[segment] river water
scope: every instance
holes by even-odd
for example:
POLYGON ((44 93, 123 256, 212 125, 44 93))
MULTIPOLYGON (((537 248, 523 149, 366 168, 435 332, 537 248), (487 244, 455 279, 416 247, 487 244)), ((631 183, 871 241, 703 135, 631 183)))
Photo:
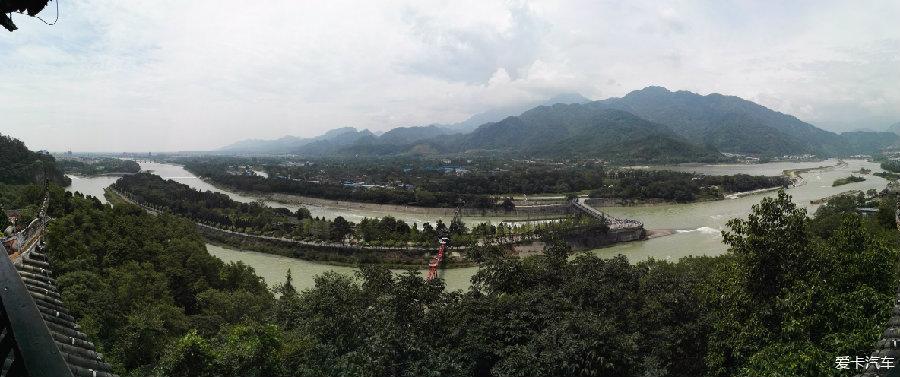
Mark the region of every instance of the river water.
MULTIPOLYGON (((720 233, 729 219, 747 216, 752 206, 768 195, 774 197, 775 193, 749 195, 743 198, 685 204, 671 204, 647 206, 607 207, 602 210, 613 216, 641 220, 647 229, 673 229, 675 234, 643 241, 620 244, 592 251, 599 255, 609 257, 622 254, 634 262, 649 258, 673 260, 690 255, 717 255, 726 251, 720 233)), ((339 267, 255 252, 235 250, 207 244, 210 253, 226 261, 241 261, 253 267, 271 285, 283 283, 286 270, 291 269, 297 287, 301 289, 313 286, 313 276, 328 271, 351 274, 356 270, 351 267, 339 267)), ((878 164, 860 160, 847 160, 845 165, 826 170, 802 174, 805 183, 786 190, 797 203, 812 213, 816 207, 809 201, 852 190, 884 189, 888 181, 872 175, 865 175, 867 181, 832 187, 832 182, 864 167, 875 172, 882 171, 878 164)), ((687 165, 641 168, 675 170, 719 175, 724 174, 779 175, 786 169, 798 169, 838 165, 837 159, 818 162, 774 163, 746 165, 687 165)), ((165 178, 179 181, 199 190, 221 192, 238 201, 249 202, 259 199, 220 189, 200 179, 177 165, 148 162, 140 162, 141 167, 165 178)), ((355 222, 365 217, 378 217, 389 215, 411 222, 435 221, 436 217, 391 212, 363 211, 307 206, 313 215, 329 218, 341 216, 355 222)), ((102 197, 103 189, 115 181, 115 177, 82 178, 74 177, 69 190, 102 197)), ((444 279, 449 289, 466 289, 476 268, 459 268, 445 271, 444 279)), ((300 206, 267 201, 267 205, 295 210, 300 206)), ((469 222, 484 222, 488 218, 470 218, 469 222)))
MULTIPOLYGON (((676 234, 645 241, 621 244, 594 251, 603 256, 622 254, 634 261, 650 258, 671 260, 690 255, 717 255, 726 251, 726 246, 722 244, 721 231, 731 218, 745 218, 753 206, 764 197, 777 196, 773 193, 750 195, 742 198, 684 204, 670 204, 649 206, 607 207, 602 209, 612 216, 637 219, 644 222, 646 229, 675 229, 676 234)), ((878 164, 861 160, 847 160, 845 165, 822 171, 801 173, 804 183, 786 190, 796 204, 806 208, 810 216, 818 206, 810 203, 810 201, 852 190, 866 191, 870 189, 883 190, 888 183, 885 179, 871 175, 865 175, 866 181, 833 187, 832 182, 864 167, 873 173, 883 171, 878 164)), ((782 170, 810 168, 828 165, 833 167, 839 163, 836 159, 817 162, 773 163, 746 165, 691 165, 669 166, 665 169, 702 173, 714 175, 742 174, 775 176, 782 174, 782 170)))
MULTIPOLYGON (((143 171, 149 171, 166 179, 171 179, 188 185, 197 190, 219 192, 227 195, 235 201, 247 203, 257 201, 261 201, 271 207, 282 207, 295 211, 301 207, 307 208, 313 217, 322 217, 330 220, 340 215, 350 222, 358 222, 365 218, 378 218, 388 215, 393 216, 410 224, 429 222, 433 224, 439 219, 447 223, 451 221, 452 217, 437 215, 417 214, 393 211, 389 212, 384 211, 338 208, 310 205, 303 205, 264 200, 256 197, 218 188, 189 172, 179 165, 144 161, 138 161, 143 171)), ((507 218, 500 217, 463 217, 462 220, 468 224, 476 225, 487 221, 498 223, 507 218)))

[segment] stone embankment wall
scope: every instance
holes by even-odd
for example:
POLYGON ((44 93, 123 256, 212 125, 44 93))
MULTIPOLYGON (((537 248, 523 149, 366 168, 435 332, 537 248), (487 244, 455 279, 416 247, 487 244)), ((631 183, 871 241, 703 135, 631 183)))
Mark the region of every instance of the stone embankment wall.
MULTIPOLYGON (((263 236, 232 232, 197 223, 197 230, 210 242, 227 245, 236 248, 314 261, 322 261, 339 262, 351 264, 360 263, 372 263, 402 266, 423 264, 428 260, 428 256, 436 251, 437 246, 433 249, 417 247, 385 247, 346 245, 324 243, 320 244, 263 236)), ((455 252, 463 252, 463 248, 450 248, 455 252)), ((454 260, 448 262, 454 265, 454 260)))
POLYGON ((568 244, 575 250, 589 250, 611 245, 616 243, 636 241, 644 239, 646 235, 644 228, 631 228, 610 230, 606 234, 601 236, 597 235, 573 236, 567 237, 568 244))
POLYGON ((562 216, 571 213, 571 205, 567 202, 556 202, 541 204, 525 203, 515 202, 515 209, 510 211, 500 210, 490 210, 474 208, 461 208, 461 215, 469 217, 483 216, 496 217, 525 218, 536 217, 562 216))

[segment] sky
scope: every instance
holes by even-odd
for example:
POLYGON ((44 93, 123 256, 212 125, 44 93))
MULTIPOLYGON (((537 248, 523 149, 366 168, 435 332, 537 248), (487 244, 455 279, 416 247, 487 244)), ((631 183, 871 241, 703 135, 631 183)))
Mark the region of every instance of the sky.
MULTIPOLYGON (((246 138, 273 139, 288 135, 305 137, 346 126, 382 131, 395 127, 457 122, 488 109, 538 101, 562 93, 576 92, 594 100, 621 96, 650 85, 697 92, 736 95, 831 130, 881 129, 900 120, 900 1, 674 1, 371 1, 101 0, 61 1, 59 22, 52 27, 22 15, 12 15, 20 30, 0 36, 0 132, 22 139, 30 148, 57 151, 162 151, 211 150, 246 138)), ((53 2, 40 15, 52 21, 57 11, 53 2)))

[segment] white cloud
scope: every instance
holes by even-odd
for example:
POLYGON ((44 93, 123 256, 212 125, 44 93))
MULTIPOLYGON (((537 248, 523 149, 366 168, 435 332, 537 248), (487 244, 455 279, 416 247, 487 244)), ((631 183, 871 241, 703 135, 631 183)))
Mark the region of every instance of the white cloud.
POLYGON ((383 130, 396 126, 458 121, 490 107, 533 101, 563 92, 579 92, 591 98, 618 96, 648 85, 738 95, 813 122, 874 127, 861 121, 900 119, 900 33, 892 18, 900 9, 895 2, 738 3, 734 4, 681 1, 661 5, 657 2, 534 1, 455 1, 314 2, 285 0, 254 3, 232 0, 137 0, 131 1, 93 0, 61 3, 61 22, 54 28, 17 16, 20 30, 0 38, 0 110, 4 113, 0 131, 19 137, 35 148, 86 150, 208 150, 244 138, 275 138, 286 134, 312 136, 334 127, 352 126, 383 130))

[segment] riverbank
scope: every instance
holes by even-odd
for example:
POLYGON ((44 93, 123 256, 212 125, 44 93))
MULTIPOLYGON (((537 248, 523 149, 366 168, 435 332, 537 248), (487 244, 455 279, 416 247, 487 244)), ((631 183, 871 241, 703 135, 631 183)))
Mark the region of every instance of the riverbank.
MULTIPOLYGON (((531 196, 519 194, 500 195, 513 198, 515 206, 513 210, 472 208, 423 207, 398 204, 387 204, 328 199, 283 193, 271 193, 239 190, 204 177, 198 177, 205 183, 216 188, 246 197, 286 206, 295 206, 322 208, 355 212, 382 212, 395 213, 402 216, 419 216, 452 217, 459 211, 461 216, 471 218, 500 218, 504 221, 514 221, 540 219, 568 214, 569 204, 565 196, 548 194, 531 196)), ((662 199, 593 198, 599 206, 648 206, 681 203, 662 199)), ((702 196, 686 203, 695 203, 728 199, 779 190, 781 186, 742 192, 724 192, 721 197, 702 196)))
POLYGON ((396 213, 402 215, 444 217, 454 217, 459 209, 461 217, 481 217, 500 218, 504 220, 530 220, 536 217, 540 219, 567 214, 568 203, 565 199, 559 200, 541 200, 542 204, 526 204, 516 203, 515 209, 509 211, 501 209, 431 207, 423 207, 395 204, 385 204, 328 199, 281 193, 247 192, 223 185, 210 179, 197 176, 204 182, 219 189, 257 200, 268 201, 283 205, 325 208, 331 210, 339 210, 365 212, 375 212, 396 213))
POLYGON ((661 199, 633 199, 611 198, 588 198, 587 201, 591 205, 598 208, 605 207, 646 207, 661 206, 677 204, 695 204, 707 202, 714 202, 732 199, 736 199, 748 196, 769 193, 777 191, 784 187, 778 186, 740 192, 726 193, 720 198, 714 198, 706 197, 687 202, 681 202, 669 201, 661 199))
MULTIPOLYGON (((844 167, 848 165, 845 161, 839 159, 835 165, 825 165, 816 167, 796 169, 788 169, 783 171, 783 174, 793 181, 802 181, 803 179, 802 174, 813 172, 822 171, 832 170, 840 167, 844 167)), ((795 182, 795 186, 797 185, 795 182)))
MULTIPOLYGON (((210 243, 259 252, 342 266, 373 265, 381 265, 393 268, 408 268, 426 265, 437 249, 437 245, 408 244, 391 246, 379 246, 349 242, 306 241, 293 238, 242 232, 231 229, 225 229, 195 221, 199 233, 210 243)), ((574 250, 588 250, 617 243, 644 239, 644 230, 642 226, 628 228, 610 226, 611 229, 599 230, 596 225, 577 225, 549 231, 559 232, 574 250)), ((534 229, 526 232, 476 240, 475 244, 464 246, 450 246, 444 264, 446 268, 470 267, 475 264, 466 257, 473 249, 485 244, 499 246, 503 252, 511 254, 534 251, 534 243, 541 240, 545 231, 534 229)), ((105 192, 110 203, 128 203, 136 205, 151 213, 156 213, 169 210, 162 207, 144 205, 134 200, 128 195, 109 188, 105 192)))
MULTIPOLYGON (((415 247, 382 247, 362 246, 339 243, 311 242, 232 231, 195 222, 199 233, 209 243, 243 250, 247 250, 339 266, 356 266, 360 264, 381 265, 392 268, 416 268, 425 265, 437 248, 415 247)), ((153 214, 157 214, 160 210, 139 203, 108 187, 105 196, 112 205, 125 203, 136 205, 153 214)), ((464 249, 451 247, 444 263, 446 268, 469 267, 475 265, 462 257, 464 249)))
POLYGON ((421 207, 405 205, 358 202, 325 199, 278 193, 269 194, 240 192, 244 195, 284 204, 311 206, 354 211, 390 212, 412 215, 425 215, 450 217, 455 215, 458 209, 462 216, 473 217, 504 217, 510 220, 526 220, 533 217, 545 218, 549 216, 567 214, 568 204, 565 200, 533 205, 523 205, 517 202, 514 210, 471 208, 421 207))
POLYGON ((76 177, 80 179, 87 179, 101 177, 118 177, 136 174, 138 173, 126 172, 111 172, 109 173, 104 173, 88 175, 84 175, 76 173, 64 173, 68 176, 72 177, 76 177))

